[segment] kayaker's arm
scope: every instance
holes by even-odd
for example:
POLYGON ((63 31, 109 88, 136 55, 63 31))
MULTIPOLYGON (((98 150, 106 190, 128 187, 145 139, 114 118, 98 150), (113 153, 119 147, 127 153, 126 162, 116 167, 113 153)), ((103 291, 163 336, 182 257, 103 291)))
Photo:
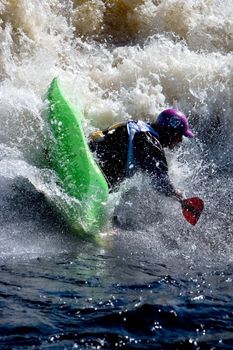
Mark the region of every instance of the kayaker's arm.
POLYGON ((168 166, 164 150, 163 149, 156 137, 146 132, 135 135, 134 145, 136 158, 141 168, 149 174, 152 180, 152 184, 158 191, 163 193, 167 196, 173 196, 180 201, 183 199, 182 193, 175 189, 175 188, 171 182, 168 173, 168 166))

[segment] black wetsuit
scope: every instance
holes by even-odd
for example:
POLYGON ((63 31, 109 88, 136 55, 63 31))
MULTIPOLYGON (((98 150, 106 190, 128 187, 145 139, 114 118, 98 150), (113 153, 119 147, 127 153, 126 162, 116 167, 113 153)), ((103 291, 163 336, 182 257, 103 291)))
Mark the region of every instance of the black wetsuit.
MULTIPOLYGON (((119 123, 107 129, 93 133, 89 145, 91 150, 96 154, 99 164, 111 187, 114 187, 124 180, 129 173, 127 168, 129 143, 129 131, 127 127, 127 123, 119 123)), ((168 166, 164 151, 159 141, 159 137, 154 136, 150 131, 141 131, 136 133, 133 138, 133 152, 135 163, 135 170, 141 170, 149 174, 156 189, 163 192, 167 195, 171 195, 175 192, 174 188, 169 179, 168 174, 168 166)), ((152 127, 145 123, 143 125, 148 125, 150 129, 152 127)), ((133 174, 132 170, 130 173, 133 174)))

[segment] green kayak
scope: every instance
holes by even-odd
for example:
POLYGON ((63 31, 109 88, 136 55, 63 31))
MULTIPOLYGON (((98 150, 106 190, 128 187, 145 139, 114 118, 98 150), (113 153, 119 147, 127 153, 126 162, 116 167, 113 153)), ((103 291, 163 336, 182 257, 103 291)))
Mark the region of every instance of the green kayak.
POLYGON ((79 234, 85 237, 95 234, 103 227, 105 220, 105 206, 109 192, 108 185, 102 173, 94 159, 89 147, 83 130, 82 123, 84 117, 78 108, 71 103, 62 90, 61 83, 57 77, 52 82, 49 88, 48 93, 49 108, 48 119, 51 131, 49 141, 49 160, 52 168, 55 172, 59 181, 60 186, 65 194, 63 202, 59 201, 55 204, 64 217, 69 226, 79 234))

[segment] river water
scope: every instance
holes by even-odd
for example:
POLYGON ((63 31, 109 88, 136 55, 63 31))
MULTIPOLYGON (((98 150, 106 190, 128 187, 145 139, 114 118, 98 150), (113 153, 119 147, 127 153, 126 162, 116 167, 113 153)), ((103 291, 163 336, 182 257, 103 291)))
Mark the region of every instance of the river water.
POLYGON ((233 222, 232 218, 233 202, 233 135, 233 3, 228 0, 59 0, 0 0, 0 114, 1 118, 0 139, 0 268, 0 349, 233 349, 233 344, 233 222), (169 199, 155 196, 151 190, 149 180, 139 174, 122 185, 118 193, 111 194, 107 207, 108 223, 100 234, 99 242, 86 242, 73 235, 60 216, 55 213, 50 204, 58 198, 66 199, 57 184, 54 174, 46 162, 46 148, 48 133, 46 121, 46 93, 51 80, 58 75, 66 91, 73 103, 79 105, 85 116, 85 133, 131 117, 151 121, 161 110, 172 106, 180 109, 188 115, 195 138, 184 142, 178 150, 168 153, 171 180, 188 196, 200 196, 205 201, 205 209, 197 225, 193 228, 184 219, 178 204, 169 199), (114 227, 111 218, 116 212, 121 221, 121 227, 114 227), (125 199, 126 191, 132 195, 125 199))

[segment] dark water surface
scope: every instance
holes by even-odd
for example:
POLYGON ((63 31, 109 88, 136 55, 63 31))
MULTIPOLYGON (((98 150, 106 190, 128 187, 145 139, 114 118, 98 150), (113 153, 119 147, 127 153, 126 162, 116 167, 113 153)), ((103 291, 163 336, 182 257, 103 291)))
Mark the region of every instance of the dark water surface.
MULTIPOLYGON (((195 228, 186 223, 183 219, 179 208, 168 202, 166 208, 167 217, 157 223, 141 226, 133 230, 127 230, 109 227, 109 231, 103 235, 100 243, 84 242, 70 235, 64 225, 56 218, 42 195, 37 192, 25 179, 0 180, 2 196, 0 202, 1 209, 0 306, 1 317, 0 328, 0 349, 186 349, 233 349, 233 279, 231 217, 231 187, 230 177, 225 175, 217 178, 221 186, 217 188, 215 179, 208 178, 208 187, 203 183, 203 188, 216 188, 215 192, 210 191, 203 195, 206 207, 198 224, 195 228)), ((138 216, 138 224, 142 224, 145 217, 142 211, 146 211, 148 205, 154 214, 152 203, 144 201, 143 209, 134 205, 134 219, 138 216)), ((129 211, 124 213, 129 218, 129 211)))
POLYGON ((0 344, 1 349, 112 349, 233 349, 233 306, 232 289, 233 265, 195 268, 174 259, 173 264, 162 264, 158 261, 134 256, 121 256, 111 255, 104 249, 91 244, 81 243, 75 253, 63 254, 48 258, 44 257, 35 259, 1 263, 0 300, 1 311, 0 344))

